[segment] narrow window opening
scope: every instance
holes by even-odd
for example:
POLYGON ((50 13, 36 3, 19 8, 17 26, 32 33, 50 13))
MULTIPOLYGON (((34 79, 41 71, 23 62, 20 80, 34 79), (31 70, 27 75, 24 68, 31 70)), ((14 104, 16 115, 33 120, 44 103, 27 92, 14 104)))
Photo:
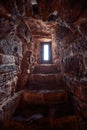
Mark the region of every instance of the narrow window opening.
POLYGON ((41 63, 43 63, 47 64, 52 63, 52 57, 51 44, 50 42, 43 42, 39 45, 41 45, 40 48, 40 59, 41 63))
POLYGON ((49 59, 49 46, 48 45, 44 45, 44 54, 43 52, 44 56, 42 57, 44 57, 44 61, 48 61, 49 59))

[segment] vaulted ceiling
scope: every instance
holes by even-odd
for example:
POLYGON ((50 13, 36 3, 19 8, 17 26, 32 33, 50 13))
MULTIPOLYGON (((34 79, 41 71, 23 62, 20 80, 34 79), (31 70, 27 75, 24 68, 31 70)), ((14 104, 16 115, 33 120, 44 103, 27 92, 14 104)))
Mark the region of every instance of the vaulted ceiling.
POLYGON ((5 19, 1 19, 4 17, 6 19, 10 19, 8 20, 12 21, 10 24, 8 21, 3 25, 1 25, 1 30, 5 32, 7 31, 8 33, 9 29, 9 26, 12 27, 14 23, 13 23, 13 21, 18 22, 17 18, 19 18, 21 19, 25 17, 31 18, 40 19, 44 21, 57 21, 57 23, 64 25, 62 26, 67 26, 68 28, 73 30, 73 29, 77 28, 77 30, 81 33, 87 33, 86 31, 87 25, 86 26, 87 20, 87 1, 85 0, 52 0, 13 0, 1 0, 0 3, 0 22, 4 20, 5 19), (4 29, 3 26, 5 27, 6 26, 8 28, 4 29))
POLYGON ((36 17, 40 17, 43 20, 52 20, 48 18, 50 17, 49 16, 55 11, 57 12, 57 19, 60 18, 64 21, 64 20, 69 23, 74 23, 80 19, 81 17, 85 17, 86 16, 87 8, 87 1, 85 0, 78 0, 80 1, 72 0, 36 0, 38 1, 34 0, 11 0, 5 1, 7 0, 1 0, 0 3, 0 14, 5 16, 10 17, 10 15, 14 15, 18 16, 22 15, 20 16, 35 17, 35 16, 36 15, 37 15, 36 17))

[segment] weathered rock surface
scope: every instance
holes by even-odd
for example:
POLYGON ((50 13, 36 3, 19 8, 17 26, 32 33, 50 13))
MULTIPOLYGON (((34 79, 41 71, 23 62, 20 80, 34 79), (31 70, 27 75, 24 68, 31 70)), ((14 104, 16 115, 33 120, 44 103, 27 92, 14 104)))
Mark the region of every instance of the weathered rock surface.
MULTIPOLYGON (((0 121, 1 119, 10 118, 14 112, 18 104, 19 97, 15 97, 18 99, 14 99, 14 95, 17 94, 16 90, 21 90, 24 86, 26 83, 28 77, 31 72, 32 68, 33 60, 30 64, 30 58, 28 53, 31 51, 30 44, 32 45, 31 42, 31 33, 29 29, 27 27, 20 13, 17 8, 16 3, 11 1, 7 2, 3 1, 1 2, 0 0, 0 98, 0 105, 1 105, 0 109, 2 110, 1 112, 0 121), (15 108, 12 110, 10 109, 15 108), (1 109, 3 109, 4 106, 4 110, 1 109), (19 17, 17 16, 20 15, 19 17), (5 106, 4 104, 5 101, 5 106), (20 85, 19 83, 20 81, 20 85), (24 79, 26 80, 23 80, 24 79)), ((32 53, 31 54, 32 56, 32 53)))
MULTIPOLYGON (((53 63, 57 63, 59 70, 63 72, 62 73, 63 78, 67 85, 67 88, 68 92, 73 96, 71 96, 80 120, 83 121, 83 124, 86 124, 84 118, 83 120, 83 116, 87 121, 86 107, 87 109, 87 99, 86 101, 87 93, 87 1, 85 0, 78 0, 80 1, 72 0, 48 0, 46 1, 42 0, 38 0, 34 3, 28 0, 23 0, 15 1, 17 0, 12 1, 12 0, 7 1, 3 0, 4 1, 0 1, 0 83, 1 95, 6 94, 8 87, 10 92, 6 95, 11 95, 15 90, 19 90, 25 86, 27 81, 28 79, 29 81, 30 74, 34 69, 35 64, 40 62, 39 56, 40 56, 39 52, 38 51, 40 50, 39 45, 36 44, 41 42, 42 38, 40 39, 38 38, 43 37, 43 38, 50 37, 46 40, 51 40, 54 43, 52 51, 53 51, 53 63), (51 23, 42 22, 41 19, 45 21, 49 21, 51 23), (55 25, 51 22, 56 21, 55 25), (33 17, 33 19, 31 18, 29 17, 33 17), (81 113, 83 114, 78 114, 81 113)), ((86 128, 84 129, 87 129, 87 125, 86 128)))

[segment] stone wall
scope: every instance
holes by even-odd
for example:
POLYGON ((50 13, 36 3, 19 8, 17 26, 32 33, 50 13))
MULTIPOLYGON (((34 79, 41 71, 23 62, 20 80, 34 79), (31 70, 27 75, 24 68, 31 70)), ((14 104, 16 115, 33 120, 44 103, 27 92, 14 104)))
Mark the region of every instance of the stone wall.
POLYGON ((0 50, 2 50, 2 52, 0 52, 0 58, 1 62, 0 67, 0 87, 4 94, 5 92, 8 96, 15 91, 15 89, 17 82, 18 76, 17 76, 20 71, 19 61, 21 61, 22 57, 22 49, 21 42, 18 38, 18 37, 14 35, 12 37, 11 34, 8 38, 4 39, 3 38, 0 42, 0 50), (17 63, 18 61, 18 65, 17 63), (5 90, 6 89, 8 90, 5 90))
MULTIPOLYGON (((4 101, 4 102, 0 104, 0 123, 1 121, 5 121, 5 122, 10 119, 19 105, 20 105, 21 97, 22 92, 18 92, 20 93, 15 93, 14 96, 10 96, 5 100, 4 101)), ((0 128, 1 130, 1 125, 0 128)))
POLYGON ((11 107, 15 110, 18 104, 16 98, 14 103, 13 101, 14 97, 15 99, 15 93, 18 97, 18 101, 19 100, 19 96, 16 94, 18 93, 17 91, 22 89, 24 88, 26 84, 30 74, 34 67, 34 61, 35 63, 34 54, 32 40, 31 35, 31 31, 27 27, 21 15, 16 7, 15 3, 14 2, 13 4, 11 0, 10 2, 6 2, 5 5, 3 3, 0 3, 0 10, 1 8, 0 17, 0 105, 4 107, 1 108, 1 113, 3 113, 0 119, 7 118, 11 117, 14 111, 13 111, 10 113, 11 107), (3 115, 4 114, 9 116, 6 116, 2 117, 3 115), (12 9, 12 3, 14 6, 12 9), (6 108, 7 109, 9 110, 6 111, 6 108), (9 108, 10 106, 10 110, 9 108), (4 112, 5 109, 5 113, 4 112))
MULTIPOLYGON (((64 79, 67 85, 67 89, 71 96, 71 98, 75 107, 76 112, 79 118, 80 124, 82 124, 81 128, 83 126, 87 128, 86 123, 84 119, 86 119, 87 117, 87 83, 87 65, 86 61, 87 53, 87 45, 86 32, 85 35, 81 32, 79 32, 76 28, 71 30, 67 27, 58 23, 56 31, 56 35, 57 37, 56 41, 58 48, 59 58, 61 62, 62 71, 64 79)), ((84 27, 83 30, 85 29, 84 27)))

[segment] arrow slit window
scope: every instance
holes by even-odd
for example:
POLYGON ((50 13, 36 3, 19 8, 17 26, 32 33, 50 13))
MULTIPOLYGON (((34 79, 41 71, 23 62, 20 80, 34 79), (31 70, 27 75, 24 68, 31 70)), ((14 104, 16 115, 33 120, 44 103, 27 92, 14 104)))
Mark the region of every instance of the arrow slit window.
POLYGON ((51 43, 49 42, 45 42, 47 43, 41 43, 41 50, 40 48, 41 54, 41 63, 50 63, 52 59, 51 52, 51 43))
POLYGON ((44 45, 44 46, 43 50, 44 48, 43 55, 43 59, 44 61, 48 61, 49 59, 49 45, 44 45))

